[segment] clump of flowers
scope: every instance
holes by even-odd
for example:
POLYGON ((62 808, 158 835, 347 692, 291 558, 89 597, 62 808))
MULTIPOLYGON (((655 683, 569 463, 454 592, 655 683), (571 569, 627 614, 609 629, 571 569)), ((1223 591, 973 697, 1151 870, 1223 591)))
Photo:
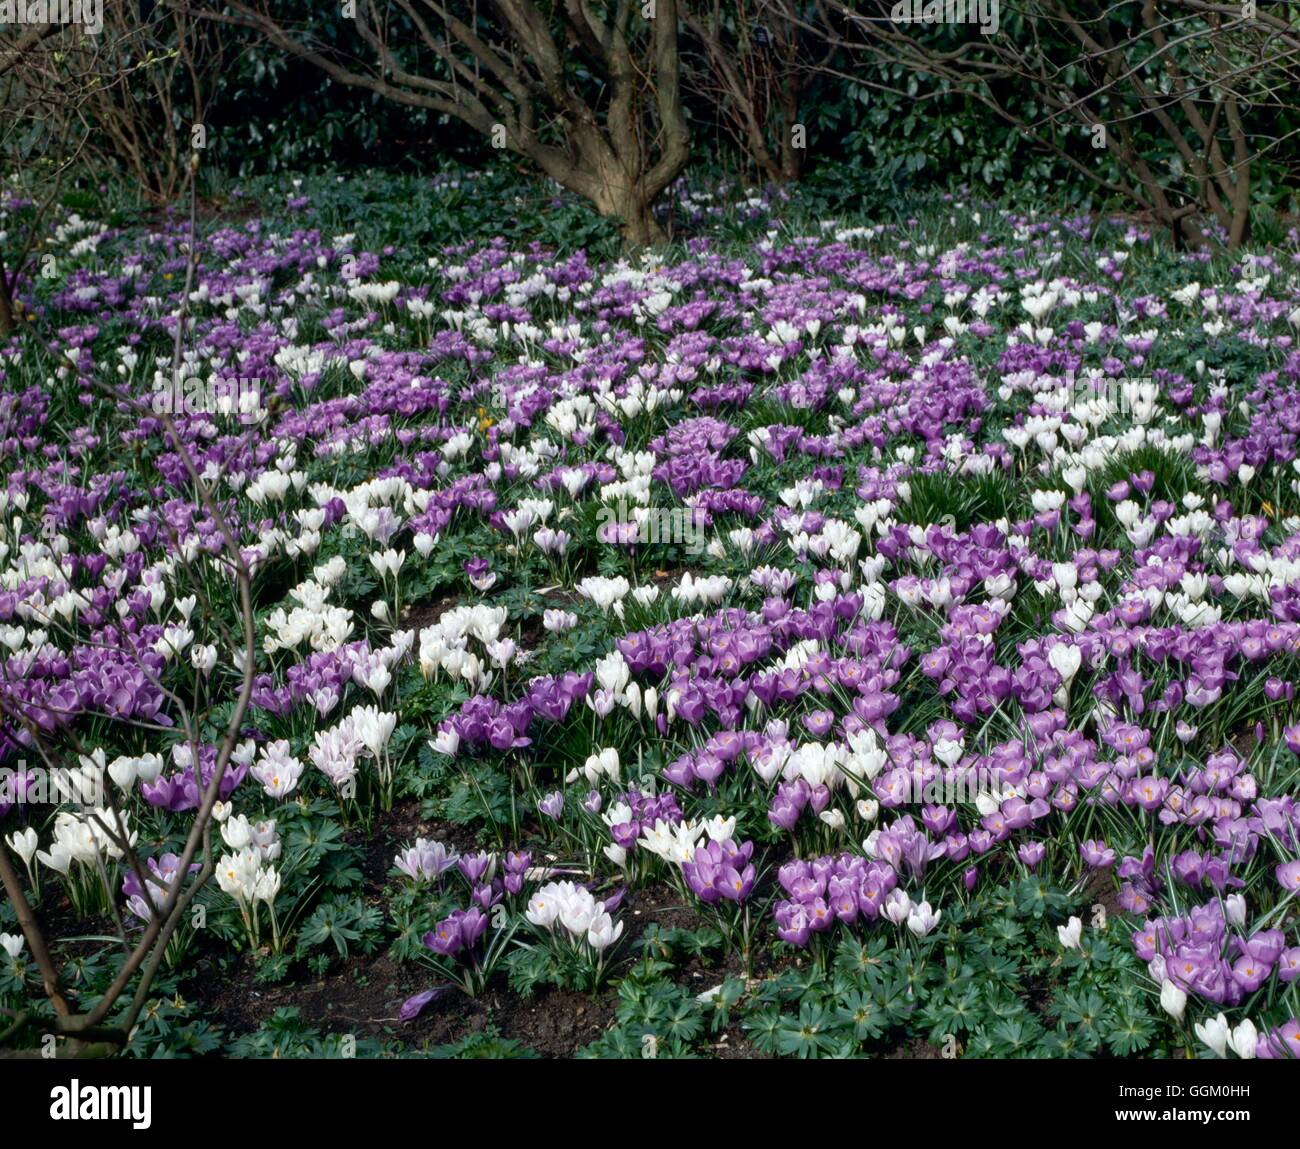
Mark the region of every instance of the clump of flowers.
POLYGON ((471 997, 481 993, 498 966, 519 923, 517 916, 512 916, 505 899, 520 893, 531 864, 528 852, 508 852, 499 867, 497 855, 485 852, 456 856, 450 854, 442 843, 419 839, 415 846, 399 854, 395 865, 417 883, 435 880, 441 874, 455 868, 469 888, 471 903, 466 909, 456 909, 440 920, 421 938, 436 970, 471 997), (479 946, 490 927, 492 932, 486 943, 479 946))
POLYGON ((601 984, 608 967, 609 953, 623 934, 623 923, 614 921, 611 911, 621 902, 621 895, 598 901, 588 888, 568 880, 543 884, 530 896, 524 916, 534 926, 540 941, 530 948, 547 950, 559 980, 594 991, 601 984))
POLYGON ((261 906, 265 906, 272 933, 271 943, 272 953, 282 953, 284 939, 275 910, 275 903, 281 888, 281 874, 272 863, 280 857, 282 847, 274 819, 253 823, 244 815, 226 816, 221 825, 221 836, 231 852, 222 855, 217 864, 216 876, 219 888, 234 901, 239 910, 250 949, 255 952, 261 945, 261 906))
POLYGON ((716 910, 726 938, 739 944, 746 974, 751 970, 751 939, 752 927, 749 900, 758 874, 753 862, 754 844, 751 840, 738 845, 731 836, 735 827, 735 819, 717 819, 705 824, 711 840, 697 847, 690 858, 681 862, 682 874, 690 891, 703 902, 716 910))

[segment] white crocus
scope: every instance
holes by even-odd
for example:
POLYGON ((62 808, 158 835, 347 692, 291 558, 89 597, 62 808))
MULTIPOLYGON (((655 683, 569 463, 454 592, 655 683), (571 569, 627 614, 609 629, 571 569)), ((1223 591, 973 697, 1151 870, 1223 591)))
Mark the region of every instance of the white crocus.
POLYGON ((1232 1029, 1228 1040, 1231 1047, 1238 1057, 1244 1059, 1255 1059, 1258 1040, 1257 1030, 1253 1022, 1249 1019, 1245 1019, 1232 1029))
POLYGON ((1171 980, 1165 979, 1162 985, 1160 995, 1160 1002, 1163 1009, 1177 1021, 1181 1021, 1185 1011, 1188 995, 1171 980))
POLYGON ((1225 1015, 1221 1011, 1217 1016, 1195 1024, 1194 1029, 1196 1036, 1220 1058, 1225 1057, 1227 1049, 1230 1031, 1225 1015))
POLYGON ((1071 916, 1067 925, 1057 927, 1058 939, 1062 947, 1066 949, 1075 949, 1080 948, 1082 925, 1081 919, 1076 916, 1071 916))

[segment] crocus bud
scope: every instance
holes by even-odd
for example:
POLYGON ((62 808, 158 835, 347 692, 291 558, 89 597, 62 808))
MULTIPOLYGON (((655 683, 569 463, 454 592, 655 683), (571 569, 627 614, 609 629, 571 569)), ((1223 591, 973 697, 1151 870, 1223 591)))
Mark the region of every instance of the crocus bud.
POLYGON ((1162 1008, 1177 1021, 1182 1021, 1187 1001, 1187 994, 1171 981, 1167 979, 1162 983, 1160 998, 1162 1008))
POLYGON ((1229 1036, 1229 1027, 1224 1014, 1220 1012, 1217 1016, 1195 1024, 1194 1030, 1198 1038, 1220 1058, 1225 1058, 1229 1036))
POLYGON ((20 856, 25 865, 30 865, 38 847, 38 834, 34 828, 29 827, 11 835, 6 839, 11 848, 20 856))
POLYGON ((1229 894, 1224 900, 1225 914, 1229 924, 1240 927, 1245 925, 1247 912, 1245 899, 1240 893, 1229 894))

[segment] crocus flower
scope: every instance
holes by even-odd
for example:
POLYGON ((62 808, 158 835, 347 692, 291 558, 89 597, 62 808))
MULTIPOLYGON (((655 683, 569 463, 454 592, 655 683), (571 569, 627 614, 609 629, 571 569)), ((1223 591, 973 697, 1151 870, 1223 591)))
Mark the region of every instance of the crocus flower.
POLYGON ((907 918, 907 925, 909 930, 918 937, 925 937, 936 927, 942 915, 942 911, 934 911, 927 900, 913 906, 907 918))
POLYGON ((1292 861, 1277 866, 1274 871, 1276 879, 1283 889, 1290 891, 1300 891, 1300 861, 1292 861))
POLYGON ((1116 859, 1115 851, 1107 847, 1104 841, 1097 839, 1091 839, 1083 842, 1081 846, 1081 852, 1083 859, 1088 866, 1096 869, 1107 868, 1113 865, 1116 859))
POLYGON ((1036 869, 1045 856, 1046 848, 1042 842, 1028 842, 1021 845, 1017 851, 1017 858, 1030 870, 1036 869))
POLYGON ((1071 916, 1066 926, 1057 927, 1058 939, 1062 947, 1068 949, 1076 949, 1080 947, 1082 928, 1082 920, 1076 916, 1071 916))
POLYGON ((404 1000, 399 1010, 399 1020, 404 1022, 412 1020, 418 1016, 423 1011, 425 1007, 444 991, 446 987, 436 987, 412 995, 404 1000))
POLYGON ((591 949, 597 952, 603 951, 615 942, 621 935, 623 931, 623 924, 620 920, 616 925, 608 912, 602 911, 594 917, 587 931, 587 942, 591 949))
POLYGON ((1255 1056, 1259 1058, 1272 1059, 1295 1059, 1300 1057, 1300 1020, 1292 1018, 1279 1027, 1258 1035, 1255 1048, 1255 1056))
POLYGON ((1229 1044, 1238 1057, 1244 1059, 1252 1059, 1257 1056, 1258 1036, 1256 1027, 1250 1019, 1243 1019, 1231 1032, 1229 1038, 1229 1044))
POLYGON ((30 865, 39 845, 37 832, 33 827, 27 827, 8 836, 6 840, 10 846, 20 857, 25 865, 30 865))
POLYGON ((1187 994, 1171 981, 1166 979, 1162 984, 1160 996, 1160 1002, 1163 1009, 1177 1021, 1182 1021, 1187 1001, 1187 994))
POLYGON ((907 922, 912 909, 911 900, 905 891, 898 889, 893 889, 886 897, 882 911, 885 917, 895 925, 901 925, 907 922))
POLYGON ((423 942, 426 947, 441 956, 452 956, 464 947, 464 942, 459 919, 454 916, 439 921, 432 931, 424 935, 423 942))
POLYGON ((1194 1030, 1198 1038, 1220 1058, 1226 1057, 1230 1028, 1224 1014, 1220 1012, 1216 1017, 1207 1019, 1194 1025, 1194 1030))

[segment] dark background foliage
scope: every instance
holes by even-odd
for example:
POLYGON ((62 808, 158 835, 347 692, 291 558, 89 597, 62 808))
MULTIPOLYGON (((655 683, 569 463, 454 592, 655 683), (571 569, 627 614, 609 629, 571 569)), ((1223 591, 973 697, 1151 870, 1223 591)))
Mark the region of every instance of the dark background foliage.
MULTIPOLYGON (((981 101, 941 80, 875 57, 839 51, 805 93, 801 114, 807 133, 804 179, 847 200, 964 186, 993 199, 1013 191, 1050 196, 1055 203, 1103 206, 1096 190, 981 101)), ((420 172, 511 162, 476 133, 455 120, 335 83, 309 63, 289 58, 244 29, 227 32, 229 63, 214 80, 207 119, 212 126, 213 157, 223 172, 238 176, 342 167, 371 167, 420 172)), ((757 173, 726 128, 720 105, 697 100, 688 103, 694 146, 692 168, 749 181, 757 173)), ((1270 154, 1254 171, 1256 202, 1283 211, 1294 210, 1300 185, 1300 144, 1291 143, 1270 154)), ((1028 122, 1043 122, 1049 112, 1023 83, 1000 81, 987 86, 994 96, 1028 122)), ((980 34, 968 27, 922 26, 915 35, 948 52, 980 34)), ((1264 129, 1279 138, 1300 131, 1300 97, 1287 109, 1262 111, 1264 129)), ((1144 151, 1158 168, 1178 164, 1171 145, 1157 133, 1139 126, 1144 151)), ((334 8, 320 14, 319 36, 327 42, 347 43, 348 23, 334 8)), ((1112 155, 1096 153, 1081 132, 1070 150, 1084 163, 1115 165, 1112 155)), ((1020 14, 1003 6, 1002 35, 1028 36, 1020 14)), ((1044 51, 1065 62, 1075 49, 1059 34, 1044 51)))

